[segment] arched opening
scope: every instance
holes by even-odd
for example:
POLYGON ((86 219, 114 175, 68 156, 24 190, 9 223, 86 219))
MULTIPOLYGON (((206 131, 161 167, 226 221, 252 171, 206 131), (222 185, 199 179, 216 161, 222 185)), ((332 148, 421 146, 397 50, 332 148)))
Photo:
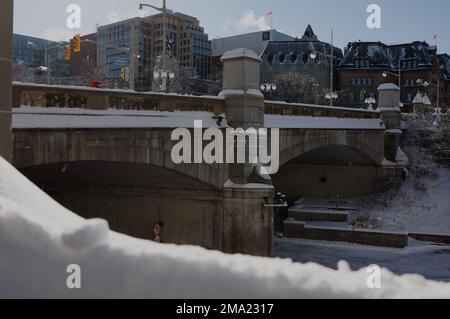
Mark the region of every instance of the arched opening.
POLYGON ((21 172, 62 205, 85 218, 102 218, 108 221, 112 230, 131 236, 150 240, 154 239, 154 225, 160 222, 164 223, 162 238, 164 242, 169 243, 198 245, 213 249, 220 249, 220 225, 223 207, 220 191, 213 186, 204 182, 170 169, 151 165, 116 162, 74 162, 72 163, 60 163, 23 168, 21 172))
POLYGON ((336 199, 338 197, 358 197, 367 195, 377 191, 379 187, 378 182, 381 171, 373 158, 356 148, 343 145, 328 145, 304 153, 281 166, 279 172, 273 176, 273 182, 276 189, 281 191, 288 195, 288 198, 291 203, 302 197, 336 199))

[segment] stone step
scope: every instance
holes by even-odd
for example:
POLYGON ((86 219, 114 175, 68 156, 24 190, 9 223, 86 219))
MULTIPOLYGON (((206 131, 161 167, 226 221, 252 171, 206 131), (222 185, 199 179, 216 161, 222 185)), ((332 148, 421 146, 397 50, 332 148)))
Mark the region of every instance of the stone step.
POLYGON ((344 222, 348 221, 349 213, 347 212, 331 210, 324 210, 305 208, 295 208, 295 207, 288 210, 288 214, 289 218, 292 218, 298 221, 319 222, 326 222, 324 221, 333 222, 344 222))
POLYGON ((296 238, 301 239, 322 241, 339 242, 344 242, 372 246, 381 247, 404 248, 408 246, 408 234, 406 233, 385 232, 381 231, 365 230, 357 230, 342 228, 319 227, 313 226, 308 226, 303 222, 299 222, 292 219, 289 219, 284 222, 285 236, 287 238, 296 238))

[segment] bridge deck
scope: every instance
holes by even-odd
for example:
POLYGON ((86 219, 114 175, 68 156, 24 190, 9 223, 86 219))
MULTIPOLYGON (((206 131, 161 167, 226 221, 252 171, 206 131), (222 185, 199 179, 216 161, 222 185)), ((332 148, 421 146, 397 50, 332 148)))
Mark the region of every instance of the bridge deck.
MULTIPOLYGON (((13 129, 27 129, 104 128, 194 128, 194 120, 202 120, 203 128, 218 127, 217 116, 209 112, 172 112, 125 110, 110 109, 106 110, 96 110, 68 108, 21 107, 13 110, 13 129)), ((322 129, 367 130, 385 130, 385 126, 380 119, 339 118, 331 117, 287 116, 265 114, 265 126, 269 128, 292 129, 322 129)), ((222 127, 228 127, 226 120, 222 122, 222 127)))

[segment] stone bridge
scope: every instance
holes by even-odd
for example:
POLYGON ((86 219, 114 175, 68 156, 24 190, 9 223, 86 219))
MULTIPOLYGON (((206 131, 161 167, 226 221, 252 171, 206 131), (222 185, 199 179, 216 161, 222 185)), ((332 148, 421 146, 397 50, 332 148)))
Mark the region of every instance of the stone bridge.
POLYGON ((399 112, 394 108, 397 89, 390 87, 380 89, 381 98, 386 95, 384 108, 379 111, 369 111, 300 104, 291 104, 264 101, 259 89, 259 58, 244 50, 224 55, 224 89, 220 97, 200 97, 104 90, 75 87, 62 87, 13 83, 13 164, 29 178, 59 202, 86 218, 99 217, 107 219, 113 229, 133 236, 151 239, 153 224, 164 222, 163 239, 167 242, 182 244, 195 244, 232 253, 238 252, 259 255, 272 255, 273 209, 264 206, 263 197, 273 198, 275 190, 287 193, 290 202, 302 196, 329 197, 360 196, 376 192, 387 178, 397 178, 403 169, 402 163, 396 163, 399 145, 399 112), (174 128, 186 128, 193 133, 193 121, 203 119, 204 128, 276 128, 280 130, 280 171, 269 180, 253 174, 253 168, 247 164, 174 164, 170 154, 175 143, 170 139, 174 128), (235 70, 245 70, 245 75, 235 70))

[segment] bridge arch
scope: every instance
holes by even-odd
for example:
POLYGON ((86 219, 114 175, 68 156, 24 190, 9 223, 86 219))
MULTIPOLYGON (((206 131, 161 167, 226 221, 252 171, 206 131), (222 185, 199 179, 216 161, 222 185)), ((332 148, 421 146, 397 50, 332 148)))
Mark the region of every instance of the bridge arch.
POLYGON ((210 185, 216 188, 222 188, 227 179, 227 165, 209 165, 205 163, 199 164, 175 164, 171 158, 172 147, 176 142, 171 140, 171 129, 84 129, 62 130, 14 130, 14 164, 18 168, 51 164, 83 162, 105 162, 139 164, 148 165, 174 171, 210 185))
POLYGON ((302 197, 330 198, 343 197, 358 197, 367 195, 378 191, 380 178, 382 174, 382 163, 384 159, 384 131, 350 131, 328 130, 293 131, 289 130, 281 132, 280 167, 279 172, 272 177, 275 188, 287 195, 291 203, 302 197))
POLYGON ((200 245, 212 249, 221 249, 221 220, 223 209, 223 194, 217 187, 193 177, 171 169, 149 164, 97 161, 76 161, 71 163, 63 162, 24 167, 20 169, 23 174, 63 206, 85 218, 101 218, 108 221, 112 230, 139 238, 154 240, 153 226, 161 221, 164 225, 162 234, 164 242, 169 243, 200 245))
POLYGON ((280 167, 301 156, 317 150, 323 150, 339 147, 342 152, 347 152, 357 153, 366 158, 366 162, 370 162, 372 166, 381 166, 384 159, 384 130, 367 131, 351 130, 282 130, 280 133, 280 167))

